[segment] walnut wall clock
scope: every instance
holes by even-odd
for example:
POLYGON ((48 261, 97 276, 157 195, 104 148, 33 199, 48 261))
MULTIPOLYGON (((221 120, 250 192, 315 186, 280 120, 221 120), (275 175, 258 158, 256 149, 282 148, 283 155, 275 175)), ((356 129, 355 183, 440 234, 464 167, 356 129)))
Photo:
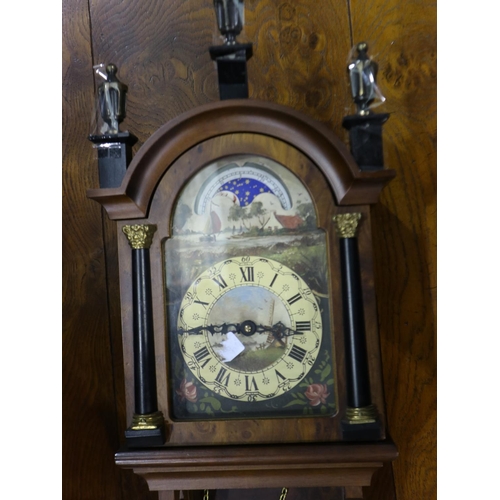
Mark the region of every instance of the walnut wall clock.
POLYGON ((233 99, 201 106, 164 125, 144 144, 131 162, 121 186, 90 190, 88 196, 102 204, 118 230, 124 361, 129 427, 126 432, 126 447, 115 456, 118 465, 135 470, 165 499, 172 490, 293 486, 345 486, 346 498, 361 498, 361 487, 368 485, 375 470, 398 454, 386 431, 372 265, 370 206, 394 174, 391 170, 361 171, 346 147, 327 128, 294 111, 278 105, 245 99, 233 99))

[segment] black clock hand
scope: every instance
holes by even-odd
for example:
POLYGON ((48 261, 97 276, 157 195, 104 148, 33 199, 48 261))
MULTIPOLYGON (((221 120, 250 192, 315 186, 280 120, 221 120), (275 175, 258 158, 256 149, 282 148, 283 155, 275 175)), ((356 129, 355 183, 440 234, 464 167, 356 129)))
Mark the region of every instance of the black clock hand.
POLYGON ((259 333, 264 332, 270 332, 277 338, 282 338, 297 335, 303 335, 303 333, 292 329, 288 327, 281 322, 279 322, 272 326, 259 325, 258 324, 256 328, 259 333))
POLYGON ((262 325, 256 325, 251 321, 245 321, 241 323, 225 323, 221 325, 213 325, 201 326, 187 329, 179 328, 178 331, 180 334, 187 333, 191 335, 201 335, 205 331, 213 334, 226 334, 230 332, 235 333, 242 334, 249 337, 255 333, 261 333, 270 332, 277 340, 281 341, 283 338, 296 335, 303 335, 303 332, 299 332, 287 327, 281 321, 272 326, 262 325))
POLYGON ((214 325, 202 326, 191 328, 185 329, 181 327, 178 328, 178 333, 182 334, 186 333, 190 335, 202 335, 205 331, 210 333, 213 335, 217 333, 220 334, 227 334, 228 332, 239 333, 239 329, 240 325, 232 323, 228 324, 225 323, 221 325, 214 325))

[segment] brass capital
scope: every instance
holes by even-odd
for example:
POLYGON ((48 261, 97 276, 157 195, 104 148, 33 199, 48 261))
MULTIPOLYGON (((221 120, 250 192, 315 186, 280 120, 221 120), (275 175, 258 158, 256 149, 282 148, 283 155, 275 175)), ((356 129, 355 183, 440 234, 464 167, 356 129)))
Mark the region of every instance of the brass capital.
POLYGON ((125 225, 122 230, 125 235, 126 235, 132 249, 148 249, 152 242, 154 233, 157 229, 156 225, 148 225, 125 225))
POLYGON ((358 225, 358 223, 361 218, 361 213, 349 213, 345 214, 339 214, 334 216, 333 219, 336 225, 337 232, 340 238, 352 238, 356 237, 356 233, 358 225))
POLYGON ((373 423, 377 421, 378 415, 377 407, 373 404, 365 407, 356 408, 346 407, 346 417, 350 424, 360 424, 373 423))
POLYGON ((150 414, 133 414, 132 424, 130 428, 133 430, 151 430, 156 429, 160 427, 164 424, 164 418, 162 412, 158 411, 150 414))

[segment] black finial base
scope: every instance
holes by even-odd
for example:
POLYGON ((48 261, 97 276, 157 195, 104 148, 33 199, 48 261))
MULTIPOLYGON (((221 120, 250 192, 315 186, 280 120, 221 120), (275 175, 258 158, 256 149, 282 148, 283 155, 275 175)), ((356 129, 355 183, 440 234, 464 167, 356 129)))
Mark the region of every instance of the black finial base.
POLYGON ((382 130, 382 125, 389 119, 389 114, 379 114, 355 115, 346 116, 343 120, 342 126, 349 131, 351 152, 361 171, 372 171, 384 169, 382 130))
POLYGON ((251 58, 253 53, 252 44, 230 44, 210 47, 209 50, 212 60, 216 60, 217 64, 220 100, 244 98, 248 98, 247 61, 251 58))
POLYGON ((94 135, 89 135, 89 140, 94 143, 97 150, 98 159, 99 183, 99 188, 111 188, 120 187, 127 168, 132 158, 132 146, 139 140, 134 135, 128 132, 120 132, 116 134, 94 135))

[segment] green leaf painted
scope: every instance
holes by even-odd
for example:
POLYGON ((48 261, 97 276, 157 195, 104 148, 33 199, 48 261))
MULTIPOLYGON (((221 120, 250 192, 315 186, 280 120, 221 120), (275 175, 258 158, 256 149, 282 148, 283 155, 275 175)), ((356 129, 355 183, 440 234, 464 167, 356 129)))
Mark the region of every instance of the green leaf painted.
POLYGON ((326 377, 330 375, 331 371, 331 365, 327 365, 323 370, 321 373, 320 378, 321 381, 323 382, 326 378, 326 377))
POLYGON ((214 397, 205 397, 198 402, 202 403, 206 403, 212 406, 213 409, 217 411, 221 409, 221 404, 219 400, 214 397))
POLYGON ((303 401, 299 399, 294 399, 296 400, 293 400, 287 404, 283 406, 284 408, 296 405, 305 405, 308 403, 305 401, 303 401))

